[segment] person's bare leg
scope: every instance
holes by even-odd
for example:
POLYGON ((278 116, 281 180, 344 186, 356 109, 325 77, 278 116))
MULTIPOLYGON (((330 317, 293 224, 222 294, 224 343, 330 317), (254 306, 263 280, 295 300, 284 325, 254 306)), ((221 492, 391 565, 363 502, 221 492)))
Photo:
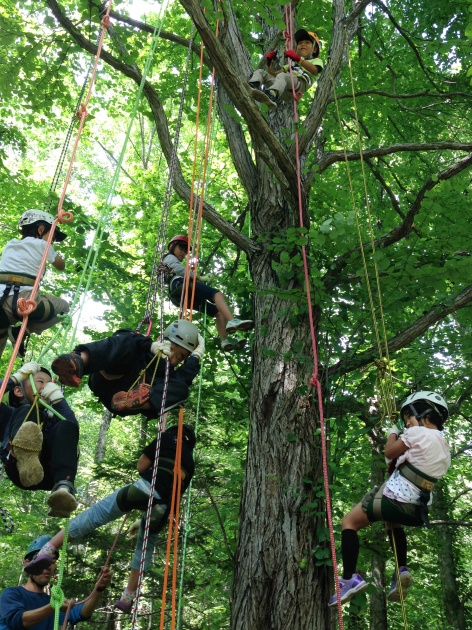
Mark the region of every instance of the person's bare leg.
POLYGON ((219 312, 223 317, 226 322, 233 320, 233 315, 228 305, 222 292, 218 292, 213 296, 214 303, 217 308, 219 312))
POLYGON ((368 519, 366 514, 362 508, 361 503, 357 503, 351 510, 342 520, 342 530, 349 529, 356 531, 356 532, 370 525, 371 523, 368 519))
POLYGON ((226 331, 226 321, 223 315, 219 312, 218 312, 215 318, 215 322, 218 334, 222 342, 226 339, 228 335, 226 331))
POLYGON ((131 569, 130 572, 128 582, 126 587, 129 591, 136 592, 138 586, 139 576, 139 571, 136 569, 131 569))

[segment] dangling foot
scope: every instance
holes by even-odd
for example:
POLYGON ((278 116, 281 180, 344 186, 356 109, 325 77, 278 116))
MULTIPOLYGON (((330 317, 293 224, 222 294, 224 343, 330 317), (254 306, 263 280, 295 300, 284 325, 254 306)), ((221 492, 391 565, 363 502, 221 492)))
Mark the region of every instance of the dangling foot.
MULTIPOLYGON (((413 582, 413 578, 407 566, 403 566, 399 568, 401 589, 402 594, 404 599, 407 596, 409 588, 413 582)), ((391 586, 387 596, 387 600, 395 602, 401 602, 400 588, 397 581, 397 572, 395 571, 393 572, 391 586)))
POLYGON ((48 514, 48 516, 69 518, 71 513, 77 508, 77 502, 75 497, 76 491, 74 485, 66 479, 55 484, 48 499, 48 504, 51 508, 48 514))
POLYGON ((149 409, 149 403, 151 387, 148 383, 140 383, 127 392, 123 391, 117 392, 112 398, 112 402, 111 404, 113 411, 119 415, 124 416, 139 413, 140 410, 149 409))
MULTIPOLYGON (((342 604, 351 600, 354 596, 363 592, 367 589, 369 585, 363 579, 359 574, 355 573, 349 580, 341 578, 339 578, 340 596, 342 604)), ((337 605, 337 595, 336 591, 329 601, 327 606, 332 607, 337 605)))
POLYGON ((12 440, 12 454, 15 459, 20 481, 23 487, 29 487, 38 485, 43 480, 44 476, 43 468, 39 460, 39 455, 42 449, 43 435, 40 427, 34 422, 28 421, 23 423, 12 440))
POLYGON ((75 353, 61 355, 54 360, 51 365, 52 369, 58 376, 61 383, 76 388, 80 386, 82 377, 84 372, 84 362, 81 356, 75 353))
POLYGON ((119 600, 118 600, 112 605, 118 609, 122 612, 127 614, 131 614, 134 599, 136 592, 130 590, 126 587, 124 591, 119 600))
POLYGON ((49 568, 55 559, 50 555, 46 553, 42 553, 41 550, 36 557, 25 565, 24 568, 25 573, 32 575, 40 575, 44 570, 49 568))
POLYGON ((254 329, 254 324, 253 320, 243 320, 235 318, 227 322, 226 327, 226 332, 231 335, 237 331, 246 331, 254 329))
POLYGON ((235 337, 228 337, 221 341, 221 347, 224 352, 227 352, 235 350, 239 350, 244 348, 246 344, 246 339, 239 339, 235 337))

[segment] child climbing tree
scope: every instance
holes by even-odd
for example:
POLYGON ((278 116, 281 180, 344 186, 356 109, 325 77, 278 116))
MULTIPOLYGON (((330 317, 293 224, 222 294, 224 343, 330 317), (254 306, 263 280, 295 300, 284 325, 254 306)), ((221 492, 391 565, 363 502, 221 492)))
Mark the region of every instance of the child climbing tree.
MULTIPOLYGON (((260 15, 260 6, 239 2, 206 7, 206 14, 196 0, 180 0, 205 45, 204 63, 215 70, 218 83, 218 115, 243 193, 240 200, 250 216, 250 226, 236 227, 230 214, 225 216, 208 200, 203 207, 204 219, 248 258, 255 326, 246 480, 243 489, 232 601, 231 629, 329 628, 327 602, 332 593, 332 570, 326 548, 325 498, 316 483, 324 475, 320 453, 320 413, 316 393, 309 380, 318 368, 328 415, 345 414, 343 385, 355 372, 359 385, 345 404, 353 415, 368 412, 375 379, 369 375, 362 381, 359 371, 377 358, 359 242, 355 231, 353 202, 361 211, 360 237, 371 259, 371 226, 377 251, 375 257, 384 286, 388 349, 407 371, 408 361, 402 349, 420 347, 419 338, 437 333, 453 314, 464 327, 471 324, 461 310, 471 302, 469 246, 460 227, 465 206, 472 143, 455 140, 470 137, 470 123, 464 122, 464 110, 469 107, 468 86, 458 49, 443 39, 449 27, 460 41, 466 24, 441 2, 428 7, 428 19, 419 16, 418 3, 355 2, 348 7, 339 0, 324 4, 295 7, 291 20, 275 5, 260 15), (283 31, 294 33, 300 26, 320 36, 325 67, 314 88, 299 101, 300 123, 295 125, 293 102, 282 103, 270 113, 252 99, 243 85, 268 51, 276 50, 280 58, 295 45, 284 42, 283 31), (313 328, 321 354, 318 365, 314 363, 300 246, 308 246, 313 328), (296 168, 295 130, 299 131, 300 170, 296 168), (363 208, 370 199, 374 218, 369 222, 363 208), (414 32, 425 39, 420 43, 410 35, 414 32)), ((162 101, 169 96, 157 79, 147 82, 144 91, 167 162, 172 152, 170 121, 165 115, 162 101)), ((46 0, 58 28, 88 53, 95 50, 84 22, 76 25, 72 3, 46 0)), ((159 56, 169 61, 168 68, 180 68, 191 24, 185 33, 164 33, 159 56)), ((137 56, 150 27, 120 13, 118 6, 115 21, 137 56)), ((139 84, 141 66, 109 47, 102 56, 112 69, 139 84)), ((175 168, 174 189, 186 205, 191 201, 186 159, 175 168)), ((212 176, 212 184, 227 189, 228 173, 223 169, 212 176)), ((424 367, 412 370, 411 382, 426 378, 424 367)), ((163 87, 178 90, 167 71, 163 87)), ((432 342, 423 356, 425 363, 436 353, 432 342)), ((455 343, 466 343, 450 330, 455 343)))

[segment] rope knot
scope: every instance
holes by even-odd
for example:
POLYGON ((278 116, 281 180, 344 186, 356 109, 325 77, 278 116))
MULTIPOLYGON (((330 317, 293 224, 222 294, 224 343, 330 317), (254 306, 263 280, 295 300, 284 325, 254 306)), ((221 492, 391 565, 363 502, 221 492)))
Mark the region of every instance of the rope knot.
POLYGON ((101 24, 102 24, 104 28, 108 29, 108 26, 109 28, 111 22, 110 21, 110 17, 107 15, 102 19, 101 24))
POLYGON ((312 386, 316 386, 317 385, 319 381, 318 382, 318 377, 317 372, 314 372, 311 377, 310 382, 310 383, 312 386))
POLYGON ((85 103, 82 103, 79 107, 76 114, 77 118, 81 119, 86 117, 88 114, 87 110, 86 105, 85 103))
POLYGON ((54 585, 51 589, 51 596, 50 605, 55 609, 60 609, 64 602, 65 596, 64 598, 64 593, 62 589, 59 585, 54 585))

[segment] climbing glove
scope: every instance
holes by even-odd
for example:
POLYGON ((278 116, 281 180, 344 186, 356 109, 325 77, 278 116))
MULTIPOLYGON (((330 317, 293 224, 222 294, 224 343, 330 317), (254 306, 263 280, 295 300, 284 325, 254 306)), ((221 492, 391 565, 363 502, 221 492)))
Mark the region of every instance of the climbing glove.
POLYGON ((301 56, 293 50, 288 50, 285 52, 285 56, 291 59, 296 62, 298 62, 301 60, 301 56))
POLYGON ((50 382, 45 385, 40 393, 42 399, 51 404, 58 401, 63 399, 64 395, 59 386, 56 383, 50 382))
POLYGON ((156 353, 160 352, 164 355, 169 356, 171 352, 171 342, 167 339, 163 340, 165 341, 156 341, 151 344, 151 352, 154 354, 158 354, 156 353))
POLYGON ((203 337, 199 334, 198 335, 198 344, 196 348, 191 354, 199 359, 203 357, 205 350, 205 341, 203 337))
POLYGON ((25 364, 17 371, 11 377, 17 384, 27 379, 30 374, 34 374, 39 371, 41 367, 39 363, 33 361, 25 364))
POLYGON ((387 440, 390 436, 390 435, 394 434, 398 437, 400 433, 399 429, 398 428, 396 425, 393 425, 388 429, 387 434, 387 440))

